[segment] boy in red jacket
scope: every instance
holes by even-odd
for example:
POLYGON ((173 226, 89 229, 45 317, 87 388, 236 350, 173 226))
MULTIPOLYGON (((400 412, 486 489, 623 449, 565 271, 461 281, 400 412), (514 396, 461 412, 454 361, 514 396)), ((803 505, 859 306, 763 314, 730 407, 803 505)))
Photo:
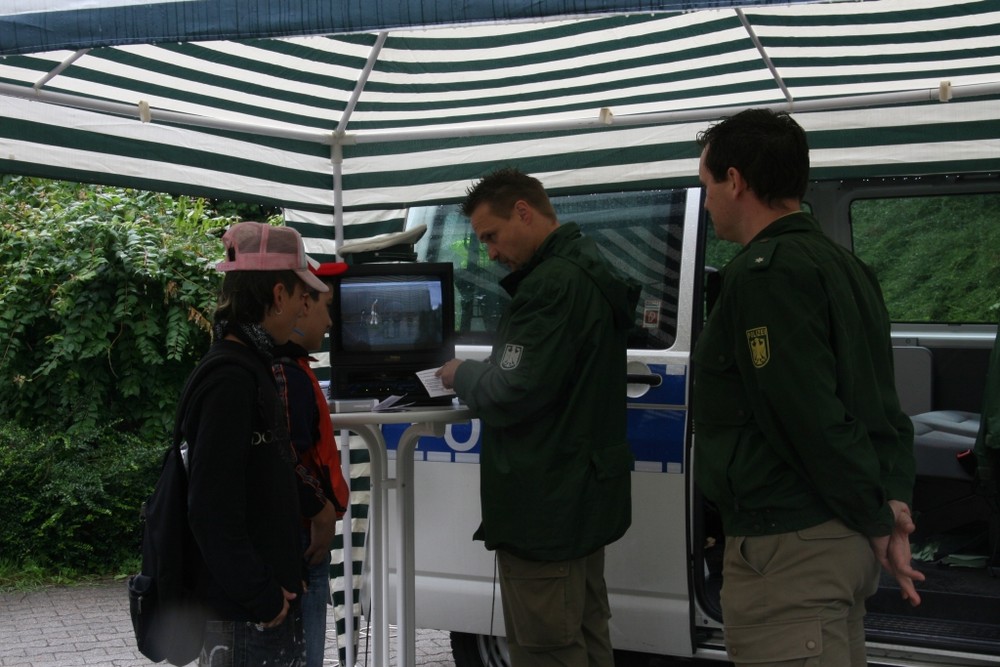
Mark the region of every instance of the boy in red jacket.
MULTIPOLYGON (((321 349, 324 337, 332 324, 329 308, 332 291, 323 293, 308 289, 304 308, 288 342, 274 350, 273 370, 286 411, 290 437, 296 454, 304 556, 308 569, 307 590, 302 599, 303 625, 306 647, 306 667, 322 667, 324 657, 327 608, 330 598, 329 568, 331 547, 337 519, 344 514, 349 496, 349 487, 343 476, 326 398, 311 368, 309 352, 321 349)), ((321 280, 342 273, 348 266, 342 263, 326 263, 312 270, 321 280)))

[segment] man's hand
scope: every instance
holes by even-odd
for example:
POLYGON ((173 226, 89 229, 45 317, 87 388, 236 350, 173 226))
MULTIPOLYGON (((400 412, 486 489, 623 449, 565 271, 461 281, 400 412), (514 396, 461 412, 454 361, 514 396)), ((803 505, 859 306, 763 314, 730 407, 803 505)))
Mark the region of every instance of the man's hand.
POLYGON ((464 361, 460 359, 454 359, 445 363, 442 367, 438 369, 435 375, 441 379, 443 386, 447 389, 452 389, 455 375, 458 366, 464 361))
POLYGON ((326 553, 330 550, 335 535, 336 521, 336 511, 332 503, 328 499, 322 510, 310 518, 310 544, 303 555, 309 565, 317 565, 323 561, 326 553))
POLYGON ((297 595, 282 588, 281 590, 283 595, 283 604, 282 609, 275 618, 268 622, 259 624, 260 629, 268 629, 276 627, 282 624, 285 619, 290 608, 289 602, 297 597, 297 595))
POLYGON ((915 588, 914 581, 925 581, 925 575, 912 567, 909 535, 916 529, 908 506, 900 501, 890 499, 889 504, 894 513, 895 521, 893 531, 890 535, 870 538, 871 545, 878 560, 884 569, 894 577, 900 586, 902 598, 909 601, 912 606, 919 606, 921 599, 915 588))

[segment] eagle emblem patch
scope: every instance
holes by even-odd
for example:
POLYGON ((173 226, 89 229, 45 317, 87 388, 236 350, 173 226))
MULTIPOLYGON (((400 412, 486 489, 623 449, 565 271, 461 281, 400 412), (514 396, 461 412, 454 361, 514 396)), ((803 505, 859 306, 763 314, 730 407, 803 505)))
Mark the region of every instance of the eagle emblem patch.
POLYGON ((770 356, 770 348, 767 327, 758 327, 746 331, 747 340, 750 351, 751 360, 755 368, 762 368, 768 363, 770 356))
POLYGON ((514 370, 519 364, 523 350, 523 346, 512 344, 506 344, 500 363, 501 370, 514 370))

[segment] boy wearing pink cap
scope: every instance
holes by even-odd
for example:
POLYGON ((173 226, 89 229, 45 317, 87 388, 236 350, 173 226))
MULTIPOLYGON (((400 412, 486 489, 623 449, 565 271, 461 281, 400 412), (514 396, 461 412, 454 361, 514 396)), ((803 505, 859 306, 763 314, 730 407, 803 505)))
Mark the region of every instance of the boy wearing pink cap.
POLYGON ((208 616, 199 665, 272 664, 297 667, 303 663, 300 601, 304 572, 299 530, 299 503, 293 455, 283 408, 271 370, 273 348, 287 342, 303 309, 307 288, 325 293, 327 286, 310 272, 301 237, 294 229, 244 221, 231 227, 223 237, 227 258, 216 267, 225 274, 214 318, 213 344, 189 380, 189 401, 178 412, 187 451, 189 524, 202 561, 195 591, 208 616))

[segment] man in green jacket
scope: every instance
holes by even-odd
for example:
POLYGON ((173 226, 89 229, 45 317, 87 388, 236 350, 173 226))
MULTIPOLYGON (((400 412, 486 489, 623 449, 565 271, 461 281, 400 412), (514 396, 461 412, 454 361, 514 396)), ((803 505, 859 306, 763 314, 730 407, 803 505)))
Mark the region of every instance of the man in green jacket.
POLYGON ((722 607, 727 649, 734 664, 829 665, 861 667, 866 664, 863 621, 865 599, 877 590, 880 563, 897 578, 904 599, 920 604, 913 582, 924 577, 911 566, 908 536, 914 528, 909 509, 915 472, 912 424, 900 408, 894 384, 889 320, 875 275, 858 259, 824 235, 813 218, 799 209, 808 180, 809 158, 805 132, 789 115, 753 108, 702 131, 699 176, 705 190, 705 206, 718 237, 744 246, 723 270, 722 289, 694 352, 695 479, 703 493, 717 505, 726 537, 723 570, 722 607))
POLYGON ((452 387, 482 421, 481 488, 482 524, 474 536, 497 554, 506 633, 513 667, 560 665, 613 667, 608 621, 610 613, 604 577, 604 546, 623 536, 631 521, 630 478, 632 455, 626 440, 626 337, 634 322, 639 287, 618 275, 600 255, 595 243, 572 223, 560 224, 540 181, 515 170, 503 169, 486 176, 470 189, 463 210, 492 260, 502 262, 512 271, 500 283, 512 297, 500 321, 489 361, 452 360, 438 371, 445 387, 452 387))

